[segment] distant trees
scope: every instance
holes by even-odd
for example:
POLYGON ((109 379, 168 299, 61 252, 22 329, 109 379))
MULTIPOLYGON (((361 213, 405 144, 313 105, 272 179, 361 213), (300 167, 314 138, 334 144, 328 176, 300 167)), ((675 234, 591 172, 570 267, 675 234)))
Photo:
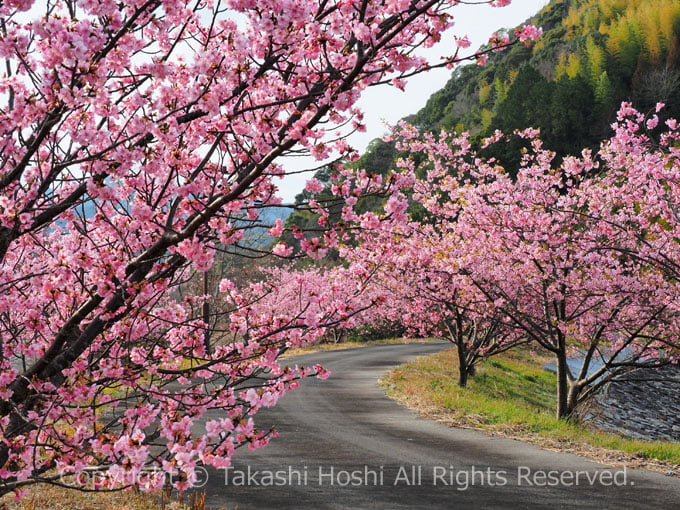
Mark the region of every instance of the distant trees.
POLYGON ((497 105, 491 130, 496 129, 510 133, 516 129, 523 129, 530 125, 548 132, 552 122, 552 112, 550 107, 552 102, 554 85, 545 78, 531 65, 525 64, 519 68, 516 77, 510 86, 503 101, 497 105))
MULTIPOLYGON (((588 147, 594 139, 593 127, 595 108, 594 93, 587 80, 580 75, 573 78, 563 76, 555 82, 552 96, 548 108, 550 120, 549 128, 543 132, 550 141, 547 146, 561 155, 572 154, 578 154, 584 147, 588 147)), ((522 127, 535 125, 528 123, 522 127)))

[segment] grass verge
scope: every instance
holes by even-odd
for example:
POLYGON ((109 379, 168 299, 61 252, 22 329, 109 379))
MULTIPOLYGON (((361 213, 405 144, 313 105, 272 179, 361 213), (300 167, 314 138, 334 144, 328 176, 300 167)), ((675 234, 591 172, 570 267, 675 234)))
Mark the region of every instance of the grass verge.
POLYGON ((416 410, 425 417, 432 418, 451 426, 480 429, 492 434, 506 436, 538 444, 547 449, 578 454, 609 464, 650 469, 671 475, 680 471, 680 443, 626 439, 620 436, 590 429, 580 423, 556 419, 555 375, 542 369, 547 358, 535 357, 525 350, 517 349, 490 359, 478 367, 477 375, 469 380, 467 389, 457 387, 457 358, 454 348, 437 354, 417 359, 394 369, 381 382, 389 395, 416 410))

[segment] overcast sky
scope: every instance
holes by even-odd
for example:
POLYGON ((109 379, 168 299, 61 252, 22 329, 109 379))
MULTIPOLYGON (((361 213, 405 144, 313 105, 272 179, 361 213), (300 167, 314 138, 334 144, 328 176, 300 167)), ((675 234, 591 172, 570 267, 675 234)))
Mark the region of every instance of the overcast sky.
MULTIPOLYGON (((444 86, 451 74, 451 70, 438 69, 410 78, 404 93, 393 87, 381 86, 370 88, 364 92, 359 104, 365 113, 364 123, 367 129, 365 133, 355 133, 349 139, 350 144, 362 153, 370 141, 386 134, 385 123, 391 124, 408 115, 415 113, 424 106, 429 96, 444 86)), ((486 42, 493 33, 502 28, 511 28, 520 24, 540 10, 550 0, 513 0, 512 5, 501 8, 493 8, 486 5, 472 5, 460 4, 453 11, 455 26, 443 36, 440 43, 422 53, 430 58, 435 63, 441 55, 451 55, 454 51, 454 34, 460 36, 467 34, 472 44, 471 48, 477 48, 486 42)), ((310 175, 303 174, 287 177, 279 184, 281 196, 286 203, 292 201, 295 195, 300 192, 310 175)), ((297 170, 313 166, 319 166, 319 162, 309 161, 305 162, 298 158, 284 163, 288 170, 297 170)))

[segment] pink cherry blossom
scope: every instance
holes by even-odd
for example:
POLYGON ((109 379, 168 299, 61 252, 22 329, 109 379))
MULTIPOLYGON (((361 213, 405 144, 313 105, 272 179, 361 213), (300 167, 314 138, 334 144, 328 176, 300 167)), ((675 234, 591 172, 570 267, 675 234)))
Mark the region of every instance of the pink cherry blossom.
POLYGON ((313 178, 313 179, 308 180, 305 186, 305 189, 311 193, 318 193, 322 191, 323 190, 323 186, 321 182, 317 179, 313 178))
POLYGON ((471 46, 471 42, 467 36, 459 37, 456 36, 454 37, 457 47, 462 48, 468 48, 471 46))
POLYGON ((282 234, 284 230, 283 225, 283 221, 279 218, 278 217, 275 221, 275 225, 268 230, 268 234, 274 237, 280 237, 282 234))
POLYGON ((288 257, 292 255, 293 249, 292 247, 288 246, 283 242, 279 242, 273 247, 272 252, 275 255, 282 257, 288 257))
POLYGON ((520 28, 515 30, 515 34, 519 40, 523 42, 537 40, 542 34, 542 29, 533 25, 525 25, 520 28))

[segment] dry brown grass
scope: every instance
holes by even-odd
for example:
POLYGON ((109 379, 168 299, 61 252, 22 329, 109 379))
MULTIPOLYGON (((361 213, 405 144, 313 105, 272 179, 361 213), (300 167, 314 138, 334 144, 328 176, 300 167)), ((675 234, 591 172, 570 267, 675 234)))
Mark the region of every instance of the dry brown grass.
POLYGON ((112 492, 87 492, 46 484, 38 484, 27 487, 26 492, 20 500, 16 500, 12 493, 0 498, 0 510, 157 510, 204 510, 204 493, 181 497, 160 492, 152 494, 144 493, 135 489, 112 492))
POLYGON ((321 351, 330 351, 348 349, 368 347, 376 345, 389 344, 412 343, 425 343, 433 341, 433 339, 415 339, 393 338, 386 338, 388 339, 374 340, 363 342, 352 342, 352 341, 337 343, 313 344, 289 349, 280 359, 286 359, 295 356, 321 351))

